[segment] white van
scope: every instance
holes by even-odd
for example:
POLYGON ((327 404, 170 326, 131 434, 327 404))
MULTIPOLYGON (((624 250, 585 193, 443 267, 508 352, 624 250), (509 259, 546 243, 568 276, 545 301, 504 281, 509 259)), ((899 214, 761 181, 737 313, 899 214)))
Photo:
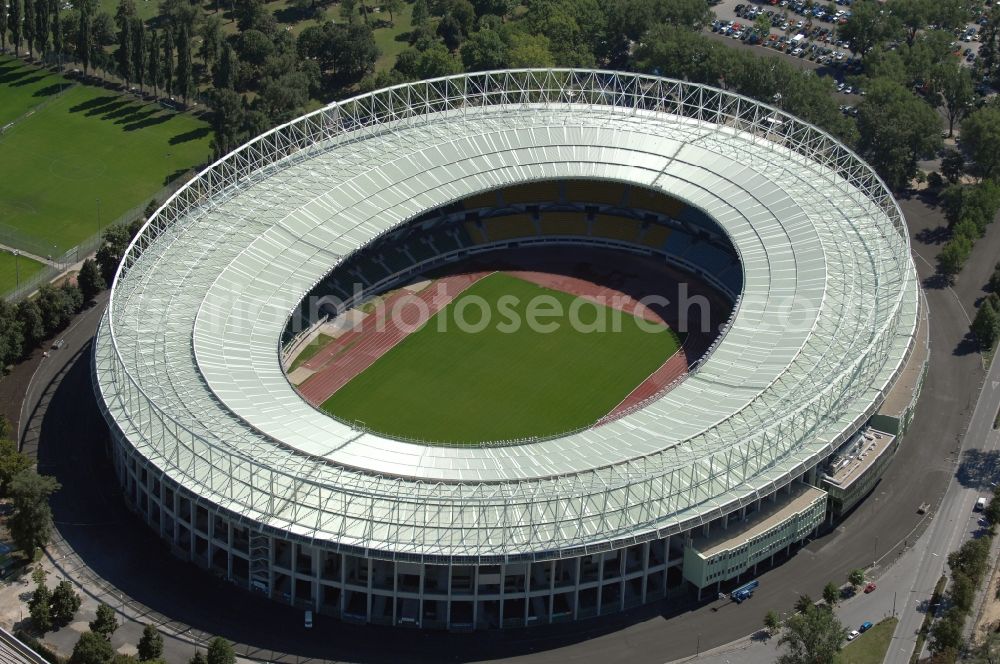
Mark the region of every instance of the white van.
POLYGON ((974 511, 979 512, 983 511, 985 509, 987 502, 985 497, 979 497, 974 508, 974 511))
POLYGON ((313 626, 313 612, 310 610, 306 610, 304 613, 304 627, 307 629, 311 629, 313 626))

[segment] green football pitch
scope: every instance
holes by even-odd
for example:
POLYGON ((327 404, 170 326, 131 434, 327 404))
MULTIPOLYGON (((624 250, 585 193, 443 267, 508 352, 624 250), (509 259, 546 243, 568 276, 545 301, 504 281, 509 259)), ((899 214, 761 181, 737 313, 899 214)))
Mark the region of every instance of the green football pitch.
POLYGON ((680 347, 680 337, 668 327, 638 320, 634 316, 590 302, 578 302, 576 315, 571 308, 576 296, 550 289, 498 272, 479 281, 325 401, 321 408, 346 421, 358 421, 371 430, 391 435, 454 444, 473 444, 487 441, 553 435, 588 426, 606 415, 680 347), (546 296, 545 311, 561 310, 561 314, 535 318, 555 330, 527 324, 529 309, 538 296, 546 296), (483 330, 461 329, 459 319, 483 330), (605 330, 591 331, 600 320, 606 321, 605 330), (489 323, 484 326, 483 310, 492 311, 489 323), (507 327, 515 315, 523 324, 507 327))
POLYGON ((98 224, 106 225, 133 207, 142 206, 172 178, 205 161, 210 155, 210 129, 205 122, 96 87, 78 84, 67 86, 67 80, 9 58, 0 58, 0 116, 4 123, 20 118, 0 136, 0 152, 5 156, 0 165, 0 242, 45 255, 59 255, 97 232, 98 224))

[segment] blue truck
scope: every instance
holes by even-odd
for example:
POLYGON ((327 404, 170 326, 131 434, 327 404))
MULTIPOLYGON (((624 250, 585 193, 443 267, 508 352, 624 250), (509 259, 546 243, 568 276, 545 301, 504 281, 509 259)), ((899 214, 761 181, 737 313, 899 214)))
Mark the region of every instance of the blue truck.
POLYGON ((739 587, 730 593, 730 599, 738 604, 742 603, 743 601, 752 597, 754 591, 759 585, 759 580, 754 580, 739 587))

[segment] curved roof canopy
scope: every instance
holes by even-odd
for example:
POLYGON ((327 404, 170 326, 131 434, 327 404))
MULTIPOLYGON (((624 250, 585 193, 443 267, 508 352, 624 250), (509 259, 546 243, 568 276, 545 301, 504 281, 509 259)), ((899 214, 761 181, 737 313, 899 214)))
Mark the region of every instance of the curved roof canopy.
POLYGON ((212 165, 165 203, 133 242, 116 279, 95 352, 98 387, 110 415, 135 449, 177 482, 221 507, 277 529, 378 555, 481 559, 492 556, 543 558, 570 554, 584 547, 657 536, 703 522, 774 490, 821 459, 876 409, 909 353, 917 316, 918 288, 902 217, 892 197, 867 165, 829 135, 763 104, 709 87, 641 75, 577 70, 529 70, 471 74, 398 86, 325 107, 257 138, 212 165), (423 212, 488 189, 551 178, 590 178, 637 184, 670 194, 709 214, 728 233, 743 262, 744 290, 728 332, 695 374, 653 403, 609 424, 550 440, 511 446, 453 447, 421 445, 357 431, 317 411, 298 396, 281 371, 278 342, 291 309, 344 257, 423 212))

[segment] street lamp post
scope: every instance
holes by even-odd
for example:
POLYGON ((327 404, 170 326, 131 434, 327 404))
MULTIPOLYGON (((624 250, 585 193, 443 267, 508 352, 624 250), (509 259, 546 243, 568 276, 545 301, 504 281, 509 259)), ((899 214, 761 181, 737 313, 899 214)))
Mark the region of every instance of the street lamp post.
POLYGON ((875 536, 874 547, 873 562, 873 566, 877 563, 878 555, 877 556, 878 542, 878 536, 875 536))
POLYGON ((16 283, 16 289, 19 289, 19 259, 20 253, 18 250, 14 250, 15 263, 16 283))

